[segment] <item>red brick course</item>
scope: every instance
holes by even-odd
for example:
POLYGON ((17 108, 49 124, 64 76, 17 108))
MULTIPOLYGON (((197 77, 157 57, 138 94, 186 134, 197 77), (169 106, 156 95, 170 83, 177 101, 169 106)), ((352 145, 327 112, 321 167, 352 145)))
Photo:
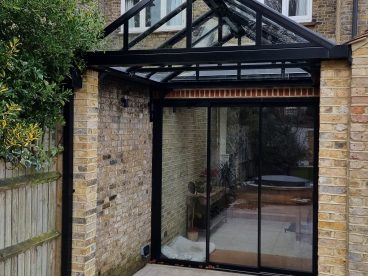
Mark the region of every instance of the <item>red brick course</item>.
POLYGON ((319 89, 311 87, 285 87, 281 88, 208 88, 200 89, 196 88, 190 89, 176 89, 168 93, 165 98, 168 99, 179 99, 202 98, 255 98, 260 97, 264 98, 287 97, 319 97, 319 89))

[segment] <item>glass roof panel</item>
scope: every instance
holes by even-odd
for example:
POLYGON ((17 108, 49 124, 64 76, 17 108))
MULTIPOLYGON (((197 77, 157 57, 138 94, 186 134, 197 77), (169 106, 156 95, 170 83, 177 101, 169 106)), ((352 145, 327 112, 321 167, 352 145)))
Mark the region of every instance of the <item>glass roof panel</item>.
MULTIPOLYGON (((296 34, 270 19, 262 15, 262 34, 261 43, 265 45, 276 44, 286 44, 305 43, 309 42, 307 40, 296 34)), ((233 12, 241 17, 240 21, 242 25, 245 32, 245 36, 252 41, 256 41, 256 11, 246 6, 241 2, 236 0, 226 3, 233 12)), ((250 45, 248 43, 244 45, 250 45)))
MULTIPOLYGON (((234 80, 238 79, 243 80, 252 80, 250 79, 259 80, 271 80, 286 80, 300 78, 309 78, 312 76, 308 72, 303 69, 298 67, 286 68, 282 69, 282 64, 280 63, 280 68, 264 68, 242 69, 239 70, 233 69, 224 70, 220 68, 219 70, 206 70, 199 71, 197 80, 197 73, 195 70, 191 71, 182 72, 175 77, 170 81, 193 81, 198 80, 201 81, 215 79, 234 80), (239 79, 238 76, 238 72, 240 72, 239 79)), ((261 64, 241 64, 241 66, 255 66, 270 65, 272 64, 266 63, 261 64)), ((216 65, 204 65, 202 66, 206 66, 206 69, 210 66, 216 67, 216 65)), ((235 64, 228 64, 224 66, 235 66, 235 64)), ((198 67, 200 70, 201 66, 198 67)))
POLYGON ((265 45, 274 44, 287 44, 304 43, 308 43, 308 41, 294 33, 294 32, 288 30, 277 23, 268 18, 263 16, 262 19, 262 44, 267 44, 265 45))

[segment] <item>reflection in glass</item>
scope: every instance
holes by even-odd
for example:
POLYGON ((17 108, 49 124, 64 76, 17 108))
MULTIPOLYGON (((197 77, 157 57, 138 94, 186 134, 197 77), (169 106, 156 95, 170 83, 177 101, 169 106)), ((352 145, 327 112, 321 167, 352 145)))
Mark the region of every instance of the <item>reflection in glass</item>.
POLYGON ((208 125, 208 107, 163 108, 162 193, 161 253, 164 258, 202 262, 206 262, 206 249, 211 263, 227 264, 247 267, 270 268, 306 272, 312 272, 313 242, 314 134, 315 107, 298 107, 294 106, 280 107, 246 107, 211 107, 210 125, 208 125), (206 187, 208 175, 210 186, 206 187), (211 153, 208 159, 207 147, 211 153), (207 234, 209 242, 206 247, 207 234), (208 160, 210 164, 209 170, 207 166, 208 160))
POLYGON ((312 252, 313 240, 312 236, 313 226, 313 160, 314 146, 313 108, 301 107, 275 107, 271 108, 263 108, 262 141, 261 220, 261 266, 312 272, 312 252))
POLYGON ((265 5, 266 5, 277 11, 281 13, 282 11, 282 0, 266 0, 264 1, 265 5))
MULTIPOLYGON (((201 262, 205 262, 206 252, 206 193, 207 135, 207 108, 188 108, 164 108, 163 114, 162 183, 162 212, 161 235, 161 252, 164 258, 201 262)), ((213 244, 209 249, 214 250, 213 244)))
POLYGON ((259 108, 212 108, 211 117, 211 169, 210 222, 210 240, 215 246, 215 251, 210 254, 210 261, 220 263, 234 264, 244 266, 257 266, 258 238, 258 196, 257 187, 248 184, 255 183, 254 179, 258 174, 258 148, 257 143, 259 112, 259 108))
POLYGON ((212 17, 204 23, 199 26, 195 27, 193 30, 193 46, 196 47, 207 47, 212 45, 217 42, 218 36, 217 25, 218 27, 218 22, 217 18, 212 17))
POLYGON ((277 23, 268 18, 264 16, 262 19, 262 43, 265 44, 276 44, 303 43, 307 43, 307 41, 293 32, 283 27, 277 23))

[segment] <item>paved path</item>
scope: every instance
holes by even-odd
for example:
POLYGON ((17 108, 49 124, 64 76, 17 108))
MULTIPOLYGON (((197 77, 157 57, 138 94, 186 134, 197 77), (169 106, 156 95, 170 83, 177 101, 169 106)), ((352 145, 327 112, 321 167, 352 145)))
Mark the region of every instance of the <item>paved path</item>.
POLYGON ((162 265, 152 264, 147 264, 144 268, 137 272, 134 276, 246 276, 246 274, 242 274, 226 272, 209 270, 198 269, 181 267, 162 265))

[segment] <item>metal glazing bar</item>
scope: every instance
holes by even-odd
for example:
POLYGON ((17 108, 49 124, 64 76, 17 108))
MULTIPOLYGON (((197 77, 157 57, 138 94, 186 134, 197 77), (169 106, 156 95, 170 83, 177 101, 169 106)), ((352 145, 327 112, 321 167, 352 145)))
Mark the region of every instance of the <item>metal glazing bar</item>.
POLYGON ((286 78, 285 77, 285 68, 286 70, 285 62, 282 62, 281 73, 282 79, 286 78))
POLYGON ((128 42, 129 44, 129 26, 128 22, 124 24, 123 42, 123 50, 127 51, 129 47, 128 42))
POLYGON ((129 19, 136 15, 137 14, 143 9, 149 5, 154 0, 142 0, 139 2, 130 9, 129 10, 114 21, 104 29, 104 38, 113 32, 122 25, 124 24, 128 24, 129 19))
MULTIPOLYGON (((239 63, 236 65, 214 65, 198 66, 195 70, 204 71, 230 70, 245 69, 265 69, 288 68, 302 68, 316 66, 318 66, 312 63, 303 62, 298 63, 279 64, 273 63, 267 64, 246 64, 242 65, 239 63)), ((161 72, 184 71, 194 71, 194 68, 191 66, 181 66, 179 67, 165 67, 149 68, 145 68, 137 69, 136 73, 137 72, 141 73, 152 72, 159 73, 157 72, 161 72)))
MULTIPOLYGON (((241 78, 241 63, 237 63, 237 79, 240 80, 241 78)), ((238 44, 238 46, 241 46, 242 42, 242 37, 239 36, 237 40, 238 44)))
POLYGON ((218 41, 222 41, 223 33, 223 19, 220 15, 218 18, 218 41))
POLYGON ((191 48, 192 46, 192 19, 193 13, 192 15, 193 9, 192 11, 193 5, 192 0, 187 0, 186 3, 187 7, 186 10, 186 48, 191 48))
POLYGON ((262 43, 262 14, 259 12, 257 12, 256 15, 256 45, 261 45, 262 43))

